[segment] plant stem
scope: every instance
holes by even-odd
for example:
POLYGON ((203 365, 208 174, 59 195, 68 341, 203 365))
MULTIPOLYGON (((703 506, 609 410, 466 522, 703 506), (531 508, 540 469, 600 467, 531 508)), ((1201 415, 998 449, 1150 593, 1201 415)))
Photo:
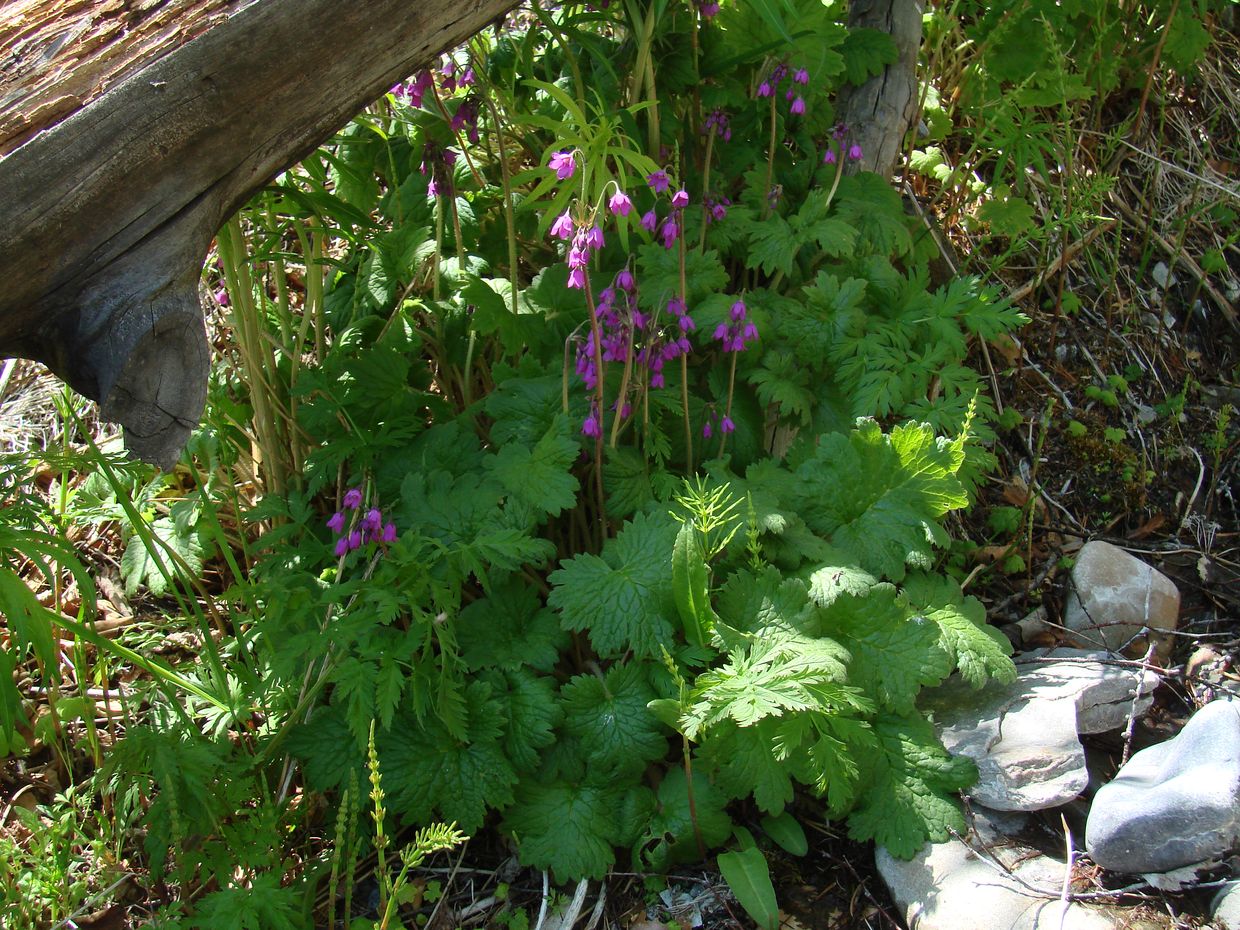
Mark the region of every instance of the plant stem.
POLYGON ((763 218, 767 217, 772 209, 771 192, 776 141, 776 103, 774 91, 772 91, 769 110, 770 124, 766 178, 763 193, 764 201, 763 218))
MULTIPOLYGON (((437 194, 435 215, 436 225, 436 247, 434 252, 432 272, 433 276, 433 283, 432 296, 435 301, 439 301, 441 288, 440 277, 440 267, 444 228, 444 223, 442 199, 442 194, 437 194)), ((435 317, 438 321, 438 313, 435 317)))
MULTIPOLYGON (((737 365, 737 352, 733 352, 732 354, 729 376, 729 380, 725 418, 730 419, 731 410, 733 399, 736 369, 737 365)), ((720 437, 719 456, 722 457, 727 439, 728 433, 724 431, 721 424, 720 433, 720 437)))
MULTIPOLYGON (((681 380, 681 393, 682 409, 685 429, 686 451, 686 465, 687 473, 692 473, 694 469, 694 460, 693 439, 688 398, 687 358, 685 354, 680 355, 681 380)), ((686 248, 684 237, 683 223, 678 238, 679 280, 679 298, 686 313, 688 313, 686 269, 686 248)))
POLYGON ((627 395, 632 373, 634 352, 633 351, 636 335, 635 328, 630 327, 630 336, 626 350, 625 365, 617 397, 615 414, 613 420, 609 443, 611 448, 616 448, 624 411, 624 399, 627 395))
POLYGON ((699 252, 704 251, 707 227, 709 220, 709 208, 706 204, 705 199, 710 189, 710 180, 714 133, 713 128, 708 132, 705 153, 703 173, 702 191, 703 205, 702 203, 703 219, 698 247, 699 252))
POLYGON ((604 373, 601 346, 601 331, 589 276, 586 272, 584 287, 590 322, 596 378, 595 393, 595 402, 597 406, 598 433, 595 439, 595 464, 596 492, 599 511, 598 515, 600 552, 607 539, 607 530, 603 476, 603 439, 601 426, 605 408, 604 373))
POLYGON ((511 311, 515 317, 518 312, 519 278, 518 273, 518 253, 510 169, 504 130, 497 107, 490 92, 481 95, 491 115, 498 144, 502 183, 504 194, 504 205, 509 264, 509 275, 511 291, 511 311))
POLYGON ((691 758, 688 739, 682 735, 682 743, 683 765, 686 777, 686 789, 691 821, 699 854, 702 859, 706 859, 707 849, 703 839, 697 814, 695 796, 693 786, 691 758))

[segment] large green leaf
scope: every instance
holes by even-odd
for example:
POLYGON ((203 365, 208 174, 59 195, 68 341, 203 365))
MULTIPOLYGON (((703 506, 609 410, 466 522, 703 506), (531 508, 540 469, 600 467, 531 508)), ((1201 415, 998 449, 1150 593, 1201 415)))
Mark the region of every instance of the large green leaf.
POLYGON ((936 842, 946 840, 952 831, 964 832, 964 820, 954 793, 969 787, 977 778, 977 769, 970 759, 950 756, 938 741, 930 723, 917 713, 904 716, 882 715, 873 722, 879 750, 873 758, 861 803, 849 817, 849 834, 856 840, 874 840, 899 859, 910 859, 927 840, 936 842))
POLYGON ((967 505, 967 494, 957 475, 963 461, 963 443, 937 439, 929 427, 912 423, 902 424, 886 435, 874 420, 863 420, 849 435, 829 434, 820 438, 813 457, 797 468, 794 496, 797 510, 811 528, 854 559, 862 570, 899 581, 904 575, 906 563, 925 569, 932 565, 934 546, 946 546, 948 537, 938 521, 950 511, 967 505))
POLYGON ((587 632, 596 650, 604 656, 616 656, 630 649, 640 656, 657 656, 661 647, 671 647, 675 606, 672 599, 672 549, 678 526, 666 515, 639 514, 605 545, 602 555, 581 554, 565 562, 548 578, 554 586, 547 603, 559 611, 564 629, 587 632))

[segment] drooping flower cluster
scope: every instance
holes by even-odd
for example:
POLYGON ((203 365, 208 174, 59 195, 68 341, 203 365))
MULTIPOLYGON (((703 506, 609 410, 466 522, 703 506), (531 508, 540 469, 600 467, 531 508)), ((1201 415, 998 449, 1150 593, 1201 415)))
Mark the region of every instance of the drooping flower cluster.
POLYGON ((667 303, 668 323, 664 326, 648 326, 643 343, 635 355, 635 360, 648 374, 651 389, 660 389, 666 386, 664 368, 667 363, 691 352, 691 345, 687 334, 697 328, 683 301, 678 297, 671 297, 667 303))
POLYGON ((435 197, 441 194, 449 197, 453 196, 452 169, 458 157, 454 149, 443 147, 432 141, 427 141, 424 146, 423 157, 419 170, 424 176, 429 174, 428 196, 435 197))
POLYGON ((711 439, 716 428, 724 436, 731 434, 735 429, 735 425, 731 417, 726 413, 721 416, 717 413, 714 404, 709 404, 706 409, 706 417, 702 429, 702 435, 704 439, 711 439))
POLYGON ((554 172, 559 180, 566 180, 572 177, 576 169, 575 153, 571 150, 561 150, 550 155, 549 166, 554 172))
POLYGON ((361 488, 352 488, 345 492, 343 503, 344 509, 336 512, 327 520, 327 525, 337 537, 334 548, 335 555, 339 558, 368 544, 375 543, 383 545, 395 542, 397 535, 395 524, 391 522, 384 522, 381 511, 377 508, 371 508, 360 514, 363 498, 361 488))
POLYGON ((426 93, 431 90, 433 83, 433 77, 431 71, 423 70, 416 73, 410 82, 397 84, 392 88, 392 92, 398 99, 402 99, 414 108, 420 108, 426 93))
POLYGON ((725 141, 730 141, 731 137, 730 120, 728 115, 724 110, 717 108, 709 113, 703 123, 702 130, 702 135, 707 136, 713 131, 717 137, 725 141))
POLYGON ((449 57, 441 71, 440 86, 445 93, 453 93, 459 88, 465 88, 474 85, 476 81, 476 76, 471 66, 467 66, 462 70, 455 60, 449 57))
POLYGON ((570 211, 566 211, 551 225, 550 234, 554 237, 571 243, 566 257, 569 270, 567 287, 577 289, 584 289, 586 285, 586 273, 592 252, 603 249, 605 242, 604 234, 601 228, 590 220, 575 219, 570 211))
MULTIPOLYGON (((612 285, 600 292, 596 310, 600 335, 600 357, 603 364, 611 363, 626 364, 631 357, 635 372, 642 372, 629 383, 629 391, 638 391, 645 382, 652 390, 666 387, 664 372, 667 363, 689 353, 692 349, 688 334, 697 328, 683 301, 673 296, 666 305, 666 316, 646 313, 640 309, 636 281, 627 266, 618 272, 612 285)), ((589 333, 577 345, 575 369, 589 392, 593 392, 598 382, 593 334, 589 333)), ((600 436, 601 420, 593 400, 590 411, 582 426, 583 435, 600 436)), ((618 398, 611 406, 613 410, 620 408, 622 416, 628 416, 631 409, 630 398, 618 398)))
POLYGON ((697 4, 699 12, 703 19, 710 20, 720 12, 720 3, 715 0, 698 0, 697 4))
POLYGON ((836 164, 838 158, 845 156, 852 161, 859 161, 863 155, 863 150, 861 146, 854 142, 845 149, 844 144, 847 138, 849 130, 845 123, 837 123, 832 132, 832 141, 828 143, 823 160, 824 164, 836 164), (837 147, 840 153, 837 157, 837 147))
POLYGON ((614 215, 622 217, 627 217, 633 209, 633 204, 630 198, 621 190, 617 189, 616 193, 608 200, 608 206, 614 215))
MULTIPOLYGON (((462 66, 449 56, 440 71, 425 69, 416 73, 409 82, 395 85, 391 90, 394 96, 416 109, 424 105, 428 92, 433 96, 437 76, 440 91, 445 95, 453 95, 459 90, 466 90, 476 84, 476 75, 471 65, 462 66)), ((455 133, 464 130, 472 143, 479 142, 478 122, 479 116, 479 100, 472 93, 460 100, 450 118, 450 128, 455 133)))
POLYGON ((727 217, 727 209, 732 203, 730 199, 723 196, 715 197, 708 195, 703 198, 703 205, 707 222, 721 222, 727 217))
POLYGON ((803 115, 806 111, 806 104, 801 90, 808 85, 810 77, 807 68, 797 68, 794 72, 785 64, 781 63, 774 68, 769 76, 759 84, 756 94, 759 98, 774 97, 783 81, 791 74, 792 80, 784 95, 785 101, 789 102, 789 113, 793 115, 803 115))
POLYGON ((713 340, 722 342, 723 352, 743 352, 749 343, 758 340, 757 328, 753 321, 749 319, 746 306, 743 300, 739 299, 731 306, 728 319, 720 322, 713 333, 713 340))
MULTIPOLYGON (((657 211, 653 208, 645 213, 640 220, 641 227, 651 233, 658 232, 665 248, 671 249, 679 238, 681 230, 681 213, 689 204, 689 195, 682 187, 671 196, 671 204, 672 210, 660 225, 657 211)), ((666 171, 661 168, 647 176, 647 184, 655 194, 668 192, 671 188, 671 181, 666 171)))
POLYGON ((478 143, 480 138, 478 127, 479 113, 478 101, 474 96, 468 96, 460 102, 450 121, 450 127, 454 133, 464 129, 469 140, 473 143, 478 143))
MULTIPOLYGON (((598 292, 597 303, 591 305, 591 328, 576 338, 575 368, 591 397, 589 410, 580 428, 584 436, 601 439, 608 410, 602 409, 602 370, 609 363, 619 363, 625 367, 622 396, 606 403, 612 413, 626 419, 632 412, 632 396, 644 390, 664 388, 666 364, 692 351, 688 334, 697 328, 682 299, 674 297, 667 301, 666 311, 645 312, 639 303, 635 278, 628 265, 617 273, 611 285, 598 292)), ((585 289, 591 254, 603 248, 606 240, 598 219, 604 208, 602 200, 590 207, 578 204, 556 217, 550 228, 550 236, 567 244, 568 288, 585 289)), ((682 238, 684 210, 691 204, 688 192, 682 188, 673 189, 673 180, 665 169, 655 169, 645 180, 654 195, 669 194, 670 210, 661 221, 657 207, 649 210, 639 219, 643 230, 658 235, 669 250, 682 238)), ((549 155, 547 166, 559 180, 568 180, 576 173, 578 152, 562 149, 549 155)), ((606 200, 606 210, 622 220, 634 211, 633 199, 618 185, 606 200)), ((719 220, 726 216, 726 198, 705 204, 709 217, 719 220)))

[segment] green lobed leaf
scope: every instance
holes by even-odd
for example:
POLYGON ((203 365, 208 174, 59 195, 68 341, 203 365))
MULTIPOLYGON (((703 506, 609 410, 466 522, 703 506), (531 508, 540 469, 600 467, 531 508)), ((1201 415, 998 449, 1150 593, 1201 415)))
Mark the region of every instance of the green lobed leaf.
POLYGON ((532 448, 524 444, 515 442, 504 445, 488 464, 492 474, 510 495, 543 513, 554 516, 574 506, 579 485, 570 470, 580 452, 568 416, 561 414, 556 417, 551 426, 532 448))
POLYGON ((379 660, 375 680, 375 704, 377 711, 376 716, 380 726, 384 728, 390 727, 396 711, 400 703, 410 676, 407 668, 392 655, 384 651, 379 660))
MULTIPOLYGON (((670 298, 680 293, 681 272, 679 254, 676 249, 665 249, 661 243, 650 243, 640 247, 636 274, 641 283, 641 305, 648 310, 663 309, 670 298)), ((691 313, 701 300, 726 288, 729 276, 715 250, 710 249, 702 253, 690 249, 685 258, 686 300, 691 313)))
POLYGON ((939 646, 939 629, 923 617, 910 615, 894 586, 884 583, 873 587, 862 597, 845 595, 836 599, 830 606, 819 611, 818 617, 823 634, 836 638, 852 658, 848 666, 848 681, 877 699, 879 706, 904 713, 912 711, 917 694, 923 686, 938 684, 950 674, 953 664, 950 656, 939 646))
POLYGON ((655 497, 646 460, 640 451, 628 446, 605 449, 604 474, 604 486, 607 493, 606 505, 608 516, 618 519, 628 518, 655 497))
POLYGON ((561 398, 562 380, 560 375, 552 375, 529 377, 517 375, 504 380, 486 398, 485 409, 494 422, 490 431, 491 440, 502 447, 515 443, 532 446, 550 431, 557 416, 561 415, 561 398))
POLYGON ((569 640, 554 612, 544 607, 537 592, 519 577, 514 576, 493 586, 491 594, 466 606, 457 618, 457 638, 466 667, 473 672, 489 666, 514 671, 526 667, 545 672, 552 671, 569 640))
POLYGON ((346 783, 351 770, 360 771, 365 759, 340 707, 329 706, 316 709, 311 719, 292 728, 285 744, 287 750, 299 759, 308 784, 313 790, 328 791, 346 783))
POLYGON ((503 744, 507 756, 519 772, 534 772, 540 767, 541 751, 555 742, 555 728, 562 718, 562 709, 556 699, 554 679, 522 669, 510 669, 503 671, 494 668, 484 675, 484 680, 491 685, 494 699, 504 716, 504 733, 503 744))
POLYGON ((776 213, 750 228, 746 268, 759 269, 766 275, 772 275, 778 272, 785 274, 790 273, 798 251, 803 243, 802 239, 786 220, 776 213))
POLYGON ((531 867, 550 870, 558 883, 583 878, 600 879, 604 877, 615 861, 614 847, 621 842, 626 832, 626 813, 635 809, 648 812, 654 797, 645 787, 592 782, 557 780, 543 784, 537 783, 521 784, 516 800, 505 814, 504 829, 516 838, 522 862, 531 867))
POLYGON ((810 606, 805 584, 796 578, 784 578, 778 570, 769 566, 759 575, 748 569, 733 572, 719 593, 719 614, 737 629, 764 636, 783 633, 794 635, 805 631, 810 618, 810 606))
POLYGON ((1011 644, 1005 636, 986 622, 984 605, 974 597, 966 597, 957 583, 951 577, 914 571, 904 581, 903 592, 913 610, 938 626, 940 648, 952 658, 962 677, 974 687, 979 689, 991 678, 1007 684, 1015 680, 1018 671, 1009 656, 1012 650, 1011 644))
POLYGON ((377 666, 376 662, 349 655, 339 662, 332 671, 329 679, 332 684, 332 706, 339 710, 353 734, 355 745, 365 745, 371 721, 376 715, 376 682, 377 666))
POLYGON ((527 347, 540 345, 545 340, 546 328, 542 315, 530 312, 518 297, 516 312, 512 311, 512 281, 498 278, 483 278, 469 274, 466 284, 460 289, 460 299, 473 309, 472 324, 480 334, 497 336, 507 356, 516 356, 527 347))
POLYGON ((878 583, 878 579, 854 565, 845 563, 846 557, 843 553, 838 561, 845 564, 829 564, 816 569, 809 577, 809 596, 819 607, 828 607, 842 595, 863 596, 878 583))
POLYGON ((456 822, 463 832, 472 833, 481 825, 489 809, 503 807, 511 802, 517 777, 500 741, 505 727, 487 684, 475 680, 466 687, 467 731, 464 740, 453 737, 437 717, 430 716, 420 722, 410 714, 399 715, 388 733, 383 734, 380 744, 381 769, 389 807, 407 822, 426 823, 436 818, 456 822))
POLYGON ((675 864, 700 860, 702 852, 698 845, 698 836, 706 850, 721 845, 732 832, 732 822, 725 809, 728 797, 696 770, 692 779, 692 802, 688 788, 690 784, 681 766, 669 770, 660 783, 657 794, 657 807, 643 835, 639 837, 635 847, 635 864, 638 868, 662 871, 675 864))
POLYGON ((122 557, 120 566, 126 593, 132 596, 143 583, 153 595, 159 596, 165 593, 170 579, 178 577, 184 570, 174 558, 178 557, 195 577, 202 570, 202 548, 195 529, 179 528, 171 517, 161 517, 153 522, 144 533, 135 532, 129 539, 122 557), (147 532, 151 537, 149 546, 145 538, 147 532))
POLYGON ((231 885, 205 894, 196 904, 194 917, 188 921, 188 926, 202 930, 225 927, 235 930, 294 930, 301 926, 302 909, 301 892, 294 886, 283 886, 278 872, 268 872, 248 877, 244 884, 231 885))
POLYGON ((918 713, 906 715, 881 715, 872 723, 879 748, 868 771, 861 803, 848 819, 850 837, 859 840, 874 840, 899 859, 911 859, 927 840, 937 842, 946 840, 952 831, 964 832, 965 822, 953 793, 966 789, 976 780, 977 770, 971 759, 950 756, 939 742, 930 723, 918 713))
MULTIPOLYGON (((832 817, 841 816, 849 811, 857 799, 860 789, 861 772, 858 760, 874 753, 876 745, 875 738, 867 720, 848 715, 811 713, 794 716, 781 721, 774 734, 773 749, 777 758, 786 765, 796 779, 811 786, 818 795, 827 797, 827 814, 832 817)), ((869 713, 873 708, 866 708, 860 712, 869 713)))
POLYGON ((663 758, 667 752, 666 730, 646 705, 657 697, 640 664, 632 663, 613 666, 602 679, 591 674, 575 676, 561 688, 560 698, 564 713, 564 730, 580 740, 585 750, 587 763, 594 771, 611 772, 621 779, 639 774, 651 762, 663 758))
POLYGON ((881 73, 884 67, 898 61, 898 50, 891 35, 876 29, 866 28, 850 28, 839 50, 844 60, 845 75, 848 82, 854 85, 861 85, 870 77, 881 73))
POLYGON ((729 719, 742 727, 750 726, 767 717, 798 711, 815 710, 829 711, 838 706, 854 704, 855 699, 843 685, 848 655, 839 644, 829 639, 814 639, 800 635, 769 635, 754 639, 748 647, 731 653, 727 662, 698 676, 688 698, 690 704, 682 719, 683 731, 689 739, 694 739, 706 728, 729 719))
POLYGON ((790 767, 777 757, 774 749, 779 720, 769 717, 752 726, 743 728, 730 721, 715 725, 704 735, 699 752, 703 763, 708 766, 720 788, 732 798, 744 799, 752 795, 761 810, 773 814, 779 814, 793 799, 793 786, 790 767))
POLYGON ((989 225, 993 234, 1002 236, 1017 237, 1034 226, 1034 211, 1032 205, 1022 197, 1010 195, 1003 198, 993 198, 984 202, 977 210, 977 217, 989 225))
POLYGON ((586 631, 599 654, 612 657, 631 649, 639 656, 656 656, 661 647, 671 647, 673 627, 668 617, 674 616, 671 586, 672 567, 670 555, 678 526, 666 515, 638 514, 615 538, 608 541, 601 556, 582 554, 566 561, 548 577, 553 587, 547 603, 559 612, 565 630, 586 631))
POLYGON ((899 194, 882 178, 870 171, 843 177, 840 183, 834 204, 837 218, 848 224, 857 231, 856 249, 857 255, 901 256, 911 251, 913 244, 899 194))
POLYGON ((1166 37, 1163 51, 1168 62, 1183 75, 1188 76, 1193 68, 1198 64, 1212 41, 1210 33, 1190 6, 1182 6, 1166 28, 1166 37))
POLYGON ((810 425, 815 396, 809 386, 811 373, 805 366, 798 364, 793 352, 781 349, 765 351, 762 358, 762 367, 752 370, 747 378, 756 389, 758 399, 765 405, 778 405, 780 417, 799 420, 802 426, 810 425))
POLYGON ((927 569, 932 563, 934 547, 946 545, 948 539, 938 520, 951 510, 967 505, 967 494, 957 475, 964 457, 959 444, 937 439, 929 427, 913 423, 902 424, 886 435, 874 420, 862 420, 849 435, 831 434, 821 437, 813 457, 796 469, 795 507, 812 530, 855 559, 861 570, 898 580, 904 576, 906 563, 927 569))

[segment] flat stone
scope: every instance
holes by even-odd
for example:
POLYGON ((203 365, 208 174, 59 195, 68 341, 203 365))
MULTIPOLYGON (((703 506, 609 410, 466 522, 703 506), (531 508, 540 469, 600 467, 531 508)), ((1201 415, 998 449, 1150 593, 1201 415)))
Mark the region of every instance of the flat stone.
POLYGON ((1015 656, 1019 677, 1010 685, 992 681, 978 691, 957 677, 927 695, 923 707, 932 714, 944 745, 950 752, 972 758, 979 768, 979 780, 967 793, 980 804, 996 810, 1038 810, 1061 805, 1081 794, 1088 782, 1085 755, 1077 734, 1103 732, 1125 726, 1139 688, 1135 711, 1139 715, 1149 708, 1158 679, 1154 673, 1105 664, 1105 654, 1071 649, 1038 650, 1015 656))
POLYGON ((1177 736, 1135 754, 1111 782, 1096 792, 1087 821, 1086 848, 1099 866, 1116 871, 1137 874, 1167 872, 1226 855, 1240 840, 1240 702, 1219 699, 1196 712, 1177 736))
POLYGON ((1071 575, 1072 583, 1063 620, 1074 645, 1117 652, 1122 650, 1131 656, 1143 655, 1147 647, 1144 637, 1138 636, 1146 626, 1154 632, 1156 653, 1165 660, 1170 654, 1171 638, 1169 633, 1177 628, 1180 602, 1180 594, 1174 583, 1160 572, 1116 546, 1100 541, 1091 541, 1081 548, 1071 575))
POLYGON ((1020 844, 1007 843, 988 847, 990 855, 1002 862, 1002 866, 983 861, 969 845, 956 838, 943 843, 926 845, 908 862, 897 860, 880 847, 876 853, 877 868, 898 907, 903 911, 909 930, 1115 930, 1122 927, 1140 930, 1146 926, 1119 908, 1091 906, 1075 902, 1067 904, 1049 895, 1058 895, 1066 865, 1020 844), (1047 892, 1043 895, 1034 894, 1022 883, 1047 892))
POLYGON ((1211 903, 1212 921, 1219 930, 1240 930, 1240 884, 1234 884, 1222 888, 1211 903))

